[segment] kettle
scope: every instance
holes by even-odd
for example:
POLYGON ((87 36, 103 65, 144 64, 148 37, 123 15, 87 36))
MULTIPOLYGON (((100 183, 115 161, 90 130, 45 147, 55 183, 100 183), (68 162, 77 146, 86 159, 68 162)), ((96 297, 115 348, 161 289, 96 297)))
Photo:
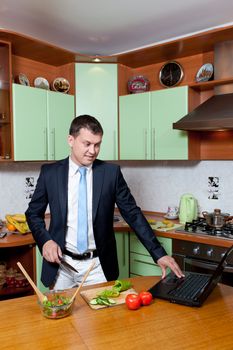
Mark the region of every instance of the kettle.
POLYGON ((198 213, 198 206, 196 198, 191 194, 187 193, 188 194, 183 194, 180 199, 179 210, 179 219, 180 223, 184 224, 187 222, 191 222, 196 219, 197 219, 198 213))

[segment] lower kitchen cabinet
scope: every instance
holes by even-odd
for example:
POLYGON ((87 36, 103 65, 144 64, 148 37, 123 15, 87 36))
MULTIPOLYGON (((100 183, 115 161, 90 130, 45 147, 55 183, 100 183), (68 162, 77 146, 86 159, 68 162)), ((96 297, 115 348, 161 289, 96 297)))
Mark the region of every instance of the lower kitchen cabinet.
POLYGON ((44 293, 45 292, 49 291, 49 288, 45 287, 41 281, 41 277, 42 263, 42 257, 40 252, 37 246, 36 249, 36 282, 37 286, 40 290, 40 291, 44 293))
POLYGON ((35 245, 34 241, 30 235, 20 235, 10 234, 1 239, 0 246, 0 267, 1 265, 0 278, 1 282, 0 287, 0 300, 9 299, 29 295, 35 293, 30 285, 17 285, 17 278, 19 278, 18 274, 21 272, 17 265, 17 262, 20 262, 27 272, 31 278, 34 282, 36 277, 35 264, 35 245))
POLYGON ((127 232, 116 232, 115 234, 117 246, 117 252, 119 268, 119 279, 129 278, 129 233, 127 232))
MULTIPOLYGON (((161 276, 161 268, 157 265, 155 263, 149 253, 139 240, 135 234, 130 234, 130 277, 139 276, 161 276)), ((168 255, 172 255, 172 239, 168 238, 161 237, 157 237, 163 247, 166 251, 168 255)))

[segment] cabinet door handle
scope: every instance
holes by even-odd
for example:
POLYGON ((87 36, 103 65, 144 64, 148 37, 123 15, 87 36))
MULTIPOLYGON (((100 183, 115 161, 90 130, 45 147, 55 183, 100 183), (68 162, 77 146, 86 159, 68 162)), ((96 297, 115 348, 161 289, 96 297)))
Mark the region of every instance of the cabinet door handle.
POLYGON ((126 234, 123 234, 123 248, 122 246, 123 250, 123 264, 125 267, 126 263, 126 249, 125 251, 126 245, 125 241, 126 239, 126 234))
POLYGON ((138 259, 134 259, 134 262, 137 262, 142 263, 147 265, 156 266, 156 264, 154 263, 146 262, 142 260, 138 259))
POLYGON ((52 137, 52 141, 51 143, 53 148, 51 153, 51 157, 54 161, 55 159, 55 128, 52 128, 51 133, 52 137))
POLYGON ((113 148, 114 146, 113 153, 113 159, 116 160, 117 158, 117 151, 116 153, 117 147, 117 141, 116 130, 114 130, 113 133, 113 141, 114 139, 113 148))
POLYGON ((152 131, 152 142, 153 156, 153 160, 155 160, 155 154, 156 156, 155 152, 155 148, 156 150, 155 145, 155 128, 153 128, 152 131))
POLYGON ((48 157, 48 145, 47 132, 47 128, 44 128, 44 159, 47 159, 48 157))
POLYGON ((145 149, 145 159, 147 160, 148 151, 147 148, 147 129, 144 129, 144 135, 145 149))

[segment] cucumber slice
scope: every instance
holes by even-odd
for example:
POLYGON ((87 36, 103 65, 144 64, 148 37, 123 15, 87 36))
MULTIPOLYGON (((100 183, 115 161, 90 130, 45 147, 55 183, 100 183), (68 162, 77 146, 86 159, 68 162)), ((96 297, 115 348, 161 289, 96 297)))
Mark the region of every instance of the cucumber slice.
POLYGON ((114 299, 108 298, 109 303, 113 305, 114 304, 116 304, 116 301, 114 299))

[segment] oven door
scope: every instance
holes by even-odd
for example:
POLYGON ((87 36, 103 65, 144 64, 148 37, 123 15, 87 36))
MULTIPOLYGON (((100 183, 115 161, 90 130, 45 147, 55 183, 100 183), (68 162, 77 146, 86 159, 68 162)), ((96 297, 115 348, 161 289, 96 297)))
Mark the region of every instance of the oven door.
MULTIPOLYGON (((194 272, 208 274, 213 274, 213 273, 216 269, 218 265, 217 263, 202 260, 194 258, 184 257, 183 262, 184 270, 194 272)), ((233 286, 233 266, 231 265, 230 265, 225 266, 225 267, 220 280, 221 283, 231 286, 233 286)))
POLYGON ((215 271, 218 265, 217 263, 207 261, 199 259, 187 257, 184 257, 183 262, 183 266, 185 271, 189 271, 194 272, 208 274, 213 274, 213 271, 215 271))

